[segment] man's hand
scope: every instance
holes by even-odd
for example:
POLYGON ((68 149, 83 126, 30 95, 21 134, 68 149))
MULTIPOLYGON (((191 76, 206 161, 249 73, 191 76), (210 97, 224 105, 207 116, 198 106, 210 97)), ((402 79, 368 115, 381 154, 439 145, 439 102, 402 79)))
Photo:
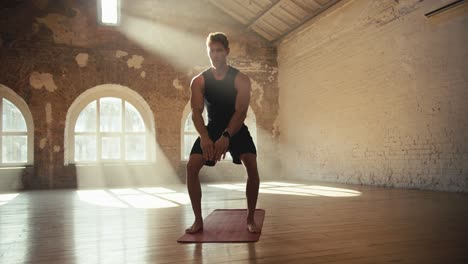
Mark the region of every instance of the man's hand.
POLYGON ((205 160, 209 160, 214 161, 215 155, 214 143, 213 142, 209 137, 201 137, 201 147, 203 152, 203 156, 205 160))
POLYGON ((222 156, 223 160, 224 158, 229 146, 229 138, 227 137, 221 136, 216 142, 214 148, 214 153, 215 159, 216 161, 220 161, 222 156))

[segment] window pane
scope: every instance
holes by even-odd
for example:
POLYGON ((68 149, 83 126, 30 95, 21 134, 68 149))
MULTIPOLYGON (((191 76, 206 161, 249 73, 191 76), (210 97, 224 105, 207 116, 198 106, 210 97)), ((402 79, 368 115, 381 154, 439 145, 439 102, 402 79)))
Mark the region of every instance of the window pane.
POLYGON ((247 116, 244 123, 248 128, 254 142, 254 143, 258 142, 255 140, 257 139, 256 122, 255 114, 249 109, 247 113, 247 116))
POLYGON ((142 118, 140 114, 136 108, 131 104, 127 102, 125 102, 125 119, 126 131, 131 132, 144 132, 145 130, 145 126, 142 118))
POLYGON ((102 142, 102 159, 120 159, 120 136, 104 136, 101 138, 102 142))
POLYGON ((91 136, 75 135, 75 161, 96 161, 96 136, 91 136))
POLYGON ((145 160, 146 158, 145 136, 146 135, 127 135, 125 145, 126 143, 126 160, 145 160))
POLYGON ((190 113, 187 118, 185 125, 185 127, 184 131, 187 132, 196 132, 196 130, 194 124, 192 120, 192 113, 190 113))
MULTIPOLYGON (((184 159, 188 161, 190 154, 190 152, 194 143, 198 137, 198 133, 196 129, 192 120, 192 112, 190 112, 185 122, 184 133, 184 144, 183 148, 184 154, 184 159), (191 132, 196 134, 187 134, 187 132, 191 132)), ((206 108, 205 108, 202 114, 206 125, 208 121, 207 113, 206 108)))
POLYGON ((118 9, 117 11, 118 5, 117 0, 101 0, 101 19, 102 23, 116 24, 118 15, 118 9))
POLYGON ((184 159, 187 160, 189 159, 190 153, 191 150, 194 143, 198 137, 198 135, 191 135, 185 134, 184 137, 184 159))
MULTIPOLYGON (((186 119, 184 131, 187 132, 197 132, 193 122, 192 119, 192 112, 190 112, 186 119)), ((204 122, 206 126, 208 121, 207 113, 206 108, 202 114, 204 119, 204 122)))
POLYGON ((3 136, 2 138, 3 142, 2 147, 2 163, 22 163, 27 162, 27 136, 3 136))
POLYGON ((27 130, 25 119, 20 111, 14 104, 7 100, 3 98, 3 113, 2 117, 3 129, 4 132, 26 132, 27 130))
POLYGON ((121 132, 122 109, 122 100, 119 98, 106 97, 100 99, 100 132, 121 132))
POLYGON ((96 132, 96 128, 97 108, 97 101, 93 101, 84 108, 81 112, 77 120, 77 122, 75 126, 75 132, 96 132))
MULTIPOLYGON (((184 160, 188 160, 190 155, 190 153, 194 143, 198 137, 198 135, 190 135, 186 134, 185 136, 184 134, 184 160)), ((226 155, 225 160, 232 160, 232 158, 229 152, 227 152, 226 155)))

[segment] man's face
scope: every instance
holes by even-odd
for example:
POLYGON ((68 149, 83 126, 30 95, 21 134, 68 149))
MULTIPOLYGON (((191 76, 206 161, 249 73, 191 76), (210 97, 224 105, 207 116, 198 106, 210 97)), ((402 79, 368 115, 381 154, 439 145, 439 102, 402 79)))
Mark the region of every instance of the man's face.
POLYGON ((217 42, 210 42, 207 48, 209 59, 210 57, 211 62, 214 67, 218 67, 226 64, 227 56, 229 53, 229 47, 227 50, 221 43, 217 42))

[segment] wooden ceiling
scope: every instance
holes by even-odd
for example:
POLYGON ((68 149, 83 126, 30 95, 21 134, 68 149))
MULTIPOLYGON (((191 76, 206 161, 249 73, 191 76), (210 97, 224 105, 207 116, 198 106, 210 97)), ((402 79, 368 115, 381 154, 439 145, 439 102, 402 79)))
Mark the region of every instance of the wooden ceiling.
POLYGON ((207 0, 212 4, 241 23, 247 28, 252 30, 266 39, 272 42, 277 41, 303 24, 338 2, 340 0, 207 0))

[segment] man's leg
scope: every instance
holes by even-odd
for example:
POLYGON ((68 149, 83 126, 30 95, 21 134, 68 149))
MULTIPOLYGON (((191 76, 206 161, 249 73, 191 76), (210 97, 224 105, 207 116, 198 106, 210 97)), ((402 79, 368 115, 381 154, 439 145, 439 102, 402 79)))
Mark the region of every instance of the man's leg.
POLYGON ((256 154, 249 153, 245 153, 240 155, 240 159, 246 168, 248 177, 246 187, 246 191, 248 210, 247 227, 250 232, 256 233, 261 231, 254 221, 254 217, 258 195, 260 182, 256 158, 256 154))
POLYGON ((184 230, 188 233, 195 233, 201 231, 203 228, 203 220, 201 210, 201 198, 202 196, 201 187, 199 179, 199 171, 203 166, 205 162, 204 157, 200 154, 191 154, 187 166, 187 175, 186 180, 193 211, 195 216, 195 221, 192 226, 184 230))

